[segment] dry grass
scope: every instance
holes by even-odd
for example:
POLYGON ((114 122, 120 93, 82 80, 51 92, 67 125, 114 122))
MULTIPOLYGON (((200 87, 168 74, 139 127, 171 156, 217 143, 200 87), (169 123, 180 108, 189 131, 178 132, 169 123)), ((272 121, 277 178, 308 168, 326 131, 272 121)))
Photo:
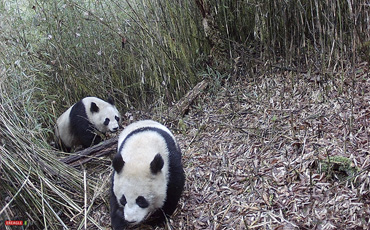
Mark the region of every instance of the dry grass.
POLYGON ((202 40, 193 38, 199 33, 197 26, 196 14, 188 2, 176 1, 151 1, 147 0, 133 1, 119 1, 113 0, 97 1, 48 1, 36 0, 30 7, 28 13, 38 22, 31 27, 38 33, 37 50, 36 56, 49 66, 49 71, 45 74, 39 74, 40 85, 51 94, 58 95, 56 101, 60 104, 72 105, 75 101, 87 95, 94 95, 103 98, 108 94, 114 96, 119 103, 127 107, 140 105, 144 106, 158 99, 168 102, 180 98, 183 93, 197 81, 196 71, 202 40))

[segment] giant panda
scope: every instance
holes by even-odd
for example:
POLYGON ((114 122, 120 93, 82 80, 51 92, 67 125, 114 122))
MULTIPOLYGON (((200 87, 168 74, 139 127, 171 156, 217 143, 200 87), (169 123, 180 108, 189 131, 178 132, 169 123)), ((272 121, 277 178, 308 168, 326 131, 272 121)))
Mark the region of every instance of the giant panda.
POLYGON ((185 178, 181 160, 181 153, 178 145, 172 133, 166 127, 159 123, 151 120, 143 120, 131 124, 124 129, 119 136, 117 154, 114 156, 112 164, 114 169, 112 178, 110 202, 111 221, 112 229, 117 230, 125 229, 128 225, 136 225, 140 223, 144 223, 152 225, 158 225, 171 215, 175 210, 183 190, 185 178))
POLYGON ((114 104, 113 98, 109 97, 107 102, 96 97, 85 97, 72 106, 60 116, 57 120, 55 128, 56 146, 57 147, 63 150, 70 151, 72 148, 79 147, 87 148, 100 142, 101 138, 99 134, 103 134, 107 132, 116 132, 119 128, 119 124, 121 116, 114 104))

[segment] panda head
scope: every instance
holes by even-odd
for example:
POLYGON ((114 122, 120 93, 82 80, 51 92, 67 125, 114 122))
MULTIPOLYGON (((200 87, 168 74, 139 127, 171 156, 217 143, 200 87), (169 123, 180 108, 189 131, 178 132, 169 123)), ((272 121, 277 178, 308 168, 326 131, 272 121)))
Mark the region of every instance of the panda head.
POLYGON ((121 117, 120 114, 115 106, 112 98, 108 98, 108 103, 98 98, 92 97, 83 98, 83 102, 86 108, 87 115, 89 120, 97 130, 103 133, 110 132, 114 132, 118 131, 121 117))
MULTIPOLYGON (((121 154, 120 152, 114 157, 113 162, 114 173, 113 180, 113 192, 118 204, 124 210, 124 219, 129 223, 134 225, 145 221, 155 210, 162 208, 166 199, 168 166, 166 155, 160 148, 151 146, 137 140, 131 140, 126 142, 121 154)), ((139 139, 151 139, 151 136, 145 136, 135 135, 139 139)), ((162 142, 158 138, 158 143, 162 142)), ((158 147, 162 147, 160 143, 158 147)))

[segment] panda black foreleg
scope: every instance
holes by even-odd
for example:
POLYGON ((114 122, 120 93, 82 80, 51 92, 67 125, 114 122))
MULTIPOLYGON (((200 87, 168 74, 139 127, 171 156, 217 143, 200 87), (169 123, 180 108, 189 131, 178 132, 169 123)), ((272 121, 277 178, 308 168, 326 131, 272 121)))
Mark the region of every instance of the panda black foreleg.
POLYGON ((88 119, 85 106, 82 101, 77 102, 72 108, 69 116, 70 118, 70 126, 71 134, 75 136, 77 139, 75 145, 81 145, 84 147, 82 148, 87 148, 100 142, 101 141, 101 137, 96 134, 95 129, 93 125, 88 119))
POLYGON ((124 219, 124 212, 122 207, 119 207, 119 208, 114 211, 115 210, 112 210, 111 217, 111 226, 113 230, 119 230, 126 229, 127 225, 127 223, 124 219))
POLYGON ((119 230, 126 229, 127 225, 127 223, 124 218, 124 212, 123 207, 120 207, 116 198, 113 192, 113 187, 114 179, 113 181, 114 173, 112 177, 110 201, 110 205, 111 211, 110 209, 111 217, 111 226, 113 230, 119 230))
POLYGON ((102 141, 101 137, 92 130, 88 129, 87 130, 83 130, 79 131, 79 138, 81 145, 85 148, 87 148, 97 144, 101 142, 102 141))

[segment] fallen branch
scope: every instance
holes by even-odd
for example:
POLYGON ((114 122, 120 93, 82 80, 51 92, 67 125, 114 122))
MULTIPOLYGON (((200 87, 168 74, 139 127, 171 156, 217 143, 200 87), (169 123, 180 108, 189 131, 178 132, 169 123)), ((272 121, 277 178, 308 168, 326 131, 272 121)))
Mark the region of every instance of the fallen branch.
POLYGON ((207 88, 208 84, 208 80, 204 79, 206 80, 201 81, 173 106, 169 111, 170 116, 173 117, 183 116, 188 112, 189 108, 196 98, 207 88))
POLYGON ((74 153, 74 155, 61 159, 61 161, 74 167, 81 165, 90 161, 94 158, 96 158, 116 153, 117 148, 118 136, 102 142, 98 144, 80 151, 74 153))

